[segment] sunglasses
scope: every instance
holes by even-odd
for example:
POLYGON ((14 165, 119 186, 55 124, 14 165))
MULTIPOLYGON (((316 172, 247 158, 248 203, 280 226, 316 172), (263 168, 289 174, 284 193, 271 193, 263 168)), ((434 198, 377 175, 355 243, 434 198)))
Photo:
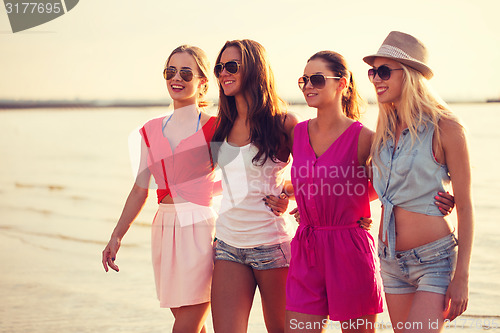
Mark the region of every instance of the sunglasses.
POLYGON ((233 60, 225 63, 218 63, 214 68, 214 73, 217 78, 218 78, 224 69, 225 68, 227 72, 231 74, 235 74, 238 72, 240 65, 239 63, 233 60))
POLYGON ((309 76, 305 75, 304 75, 298 79, 298 83, 300 90, 301 88, 302 91, 309 81, 313 87, 313 88, 320 89, 324 88, 324 87, 326 83, 326 79, 339 79, 342 77, 334 76, 326 76, 322 74, 314 74, 309 76))
MULTIPOLYGON (((201 75, 197 75, 193 73, 192 69, 188 68, 183 68, 179 70, 179 73, 181 77, 184 81, 189 82, 194 78, 192 77, 202 77, 201 75)), ((166 80, 170 80, 175 77, 178 71, 177 68, 173 67, 166 67, 163 72, 163 76, 166 80)))
POLYGON ((391 75, 391 72, 395 70, 403 70, 403 68, 391 69, 387 66, 383 65, 377 68, 374 67, 368 70, 368 76, 371 82, 372 81, 374 80, 377 73, 380 78, 381 79, 385 81, 390 79, 391 75))

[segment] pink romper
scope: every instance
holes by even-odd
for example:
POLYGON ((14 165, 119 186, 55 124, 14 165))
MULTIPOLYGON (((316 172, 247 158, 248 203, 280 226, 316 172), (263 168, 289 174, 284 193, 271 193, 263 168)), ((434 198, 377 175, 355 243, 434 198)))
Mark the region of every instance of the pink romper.
POLYGON ((292 181, 301 221, 291 245, 292 253, 286 288, 287 310, 307 314, 329 316, 331 320, 344 321, 382 312, 382 287, 379 264, 375 252, 374 241, 370 234, 356 223, 360 217, 370 217, 367 174, 358 161, 358 138, 363 125, 358 122, 353 123, 318 159, 310 144, 308 129, 308 121, 297 124, 294 131, 292 181))

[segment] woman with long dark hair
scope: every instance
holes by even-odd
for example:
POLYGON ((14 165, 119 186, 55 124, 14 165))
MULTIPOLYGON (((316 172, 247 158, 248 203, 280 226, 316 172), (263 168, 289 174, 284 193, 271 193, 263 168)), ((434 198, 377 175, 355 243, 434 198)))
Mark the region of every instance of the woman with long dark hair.
POLYGON ((288 221, 282 216, 283 210, 272 212, 262 198, 268 195, 283 197, 284 171, 289 162, 291 148, 290 133, 297 121, 292 115, 287 114, 284 103, 277 95, 273 76, 264 48, 257 42, 250 40, 236 40, 225 43, 217 58, 215 72, 219 85, 219 100, 218 127, 212 139, 215 161, 222 170, 223 196, 216 229, 215 263, 212 287, 212 312, 215 331, 232 333, 247 332, 248 319, 257 285, 260 292, 265 321, 268 332, 283 332, 285 311, 285 286, 290 257, 290 242, 293 230, 288 221))

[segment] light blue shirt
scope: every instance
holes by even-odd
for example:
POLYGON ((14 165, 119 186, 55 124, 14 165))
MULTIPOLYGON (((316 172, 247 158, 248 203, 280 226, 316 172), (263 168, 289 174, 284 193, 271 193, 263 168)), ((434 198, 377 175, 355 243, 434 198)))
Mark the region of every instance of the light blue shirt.
POLYGON ((382 240, 384 241, 388 238, 389 255, 392 259, 395 254, 395 243, 396 239, 395 226, 395 220, 392 207, 397 206, 409 211, 429 215, 439 216, 443 215, 435 204, 435 197, 438 192, 445 192, 445 187, 450 183, 450 179, 447 166, 437 162, 433 153, 432 142, 434 131, 434 126, 430 121, 417 127, 417 139, 413 142, 408 128, 402 131, 396 149, 392 139, 388 140, 385 146, 381 148, 378 161, 374 159, 373 185, 384 207, 382 240))

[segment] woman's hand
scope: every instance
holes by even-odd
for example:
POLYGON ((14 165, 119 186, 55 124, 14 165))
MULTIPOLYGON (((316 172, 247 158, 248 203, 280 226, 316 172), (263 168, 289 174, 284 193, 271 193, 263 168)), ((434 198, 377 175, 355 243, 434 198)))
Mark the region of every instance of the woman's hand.
POLYGON ((445 192, 438 192, 438 195, 434 197, 436 198, 435 204, 439 209, 444 216, 448 215, 452 212, 455 205, 454 196, 450 194, 448 193, 450 192, 443 193, 445 192))
POLYGON ((287 209, 289 201, 289 199, 287 195, 283 193, 281 193, 279 197, 273 195, 269 195, 261 200, 265 201, 265 205, 277 216, 279 216, 283 214, 287 209))
POLYGON ((300 215, 298 209, 299 208, 294 208, 293 210, 289 212, 290 215, 294 215, 294 217, 297 223, 300 224, 300 215))
POLYGON ((108 271, 108 266, 117 272, 119 271, 119 267, 115 264, 116 255, 120 247, 121 243, 121 242, 118 238, 114 237, 113 236, 105 248, 102 253, 102 263, 104 268, 107 273, 108 271))
POLYGON ((445 319, 452 321, 466 311, 468 303, 468 279, 458 277, 454 277, 448 287, 445 297, 445 307, 444 311, 445 319))
POLYGON ((372 219, 371 218, 367 218, 361 217, 357 222, 360 226, 362 228, 366 230, 366 231, 370 231, 371 227, 373 223, 372 219))

